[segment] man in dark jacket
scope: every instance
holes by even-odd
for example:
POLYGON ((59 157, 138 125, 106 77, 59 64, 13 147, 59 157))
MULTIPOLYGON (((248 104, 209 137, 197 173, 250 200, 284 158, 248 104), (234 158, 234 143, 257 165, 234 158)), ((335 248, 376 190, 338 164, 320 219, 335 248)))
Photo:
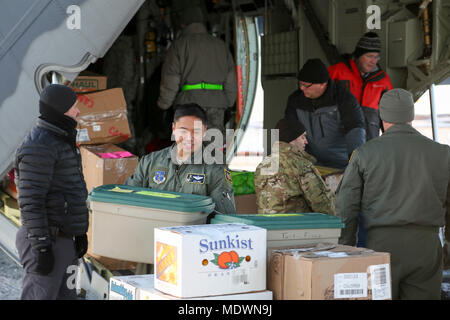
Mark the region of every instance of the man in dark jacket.
POLYGON ((308 143, 306 151, 317 159, 317 165, 332 167, 341 169, 347 166, 349 157, 354 150, 365 142, 365 130, 364 117, 356 98, 342 85, 336 83, 330 79, 327 69, 320 59, 309 59, 298 73, 299 89, 289 96, 284 118, 297 118, 306 128, 308 143))
POLYGON ((377 34, 373 32, 367 32, 359 40, 352 55, 344 61, 332 66, 328 69, 331 78, 338 82, 342 82, 353 94, 361 105, 365 117, 366 125, 366 135, 367 141, 373 138, 378 137, 381 126, 381 122, 379 116, 379 102, 383 94, 393 88, 388 74, 382 70, 378 63, 380 59, 381 46, 381 42, 377 34))
POLYGON ((446 244, 450 242, 450 147, 433 141, 422 135, 411 126, 414 115, 414 104, 412 96, 408 91, 401 89, 394 89, 384 94, 380 102, 380 114, 385 130, 381 137, 371 140, 355 151, 345 172, 337 191, 336 211, 345 224, 339 242, 346 245, 355 245, 358 226, 359 213, 362 212, 364 226, 367 231, 367 248, 391 254, 392 286, 392 299, 440 299, 443 263, 443 253, 439 235, 439 227, 446 226, 445 234, 446 244))
POLYGON ((23 280, 22 299, 44 300, 42 299, 76 299, 75 280, 78 261, 87 251, 88 210, 86 205, 87 193, 82 170, 80 153, 76 145, 76 118, 80 111, 76 107, 77 96, 70 88, 60 85, 49 85, 42 92, 39 103, 40 118, 16 151, 15 165, 16 180, 22 225, 16 236, 16 245, 25 274, 23 280))

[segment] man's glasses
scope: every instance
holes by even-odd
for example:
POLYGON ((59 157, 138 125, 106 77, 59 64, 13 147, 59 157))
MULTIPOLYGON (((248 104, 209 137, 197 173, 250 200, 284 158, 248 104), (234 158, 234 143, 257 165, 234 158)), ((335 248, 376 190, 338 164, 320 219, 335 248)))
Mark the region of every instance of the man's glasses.
POLYGON ((365 54, 367 55, 363 55, 369 59, 374 60, 375 60, 379 61, 381 58, 379 55, 371 54, 365 54))
POLYGON ((302 88, 302 87, 306 89, 310 88, 313 84, 314 83, 312 83, 308 85, 302 84, 304 83, 299 83, 299 87, 302 88))

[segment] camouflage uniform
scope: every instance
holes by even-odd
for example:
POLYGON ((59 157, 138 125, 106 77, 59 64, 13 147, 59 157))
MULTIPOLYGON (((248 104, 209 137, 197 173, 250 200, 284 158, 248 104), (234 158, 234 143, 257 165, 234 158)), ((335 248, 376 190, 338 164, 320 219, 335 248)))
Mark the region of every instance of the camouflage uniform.
POLYGON ((317 170, 313 165, 316 159, 304 151, 300 151, 288 143, 282 142, 277 142, 273 146, 271 155, 266 157, 258 166, 255 173, 255 188, 257 201, 258 213, 285 213, 308 212, 317 212, 335 215, 335 195, 325 184, 317 170), (272 174, 265 175, 262 170, 269 170, 271 166, 276 168, 277 160, 279 164, 278 171, 272 174))

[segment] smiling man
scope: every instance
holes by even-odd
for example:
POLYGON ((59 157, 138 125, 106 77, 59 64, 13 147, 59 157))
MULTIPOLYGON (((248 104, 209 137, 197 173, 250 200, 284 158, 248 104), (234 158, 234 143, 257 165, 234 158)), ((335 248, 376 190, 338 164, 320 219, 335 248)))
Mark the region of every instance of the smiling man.
POLYGON ((335 196, 326 185, 314 165, 317 159, 305 152, 305 148, 308 143, 304 126, 294 118, 292 119, 281 119, 274 128, 279 130, 279 140, 272 145, 272 154, 264 158, 257 168, 254 176, 258 213, 264 214, 283 213, 320 212, 335 215, 335 196), (272 173, 270 168, 275 168, 272 173))
POLYGON ((203 139, 206 135, 207 125, 207 119, 205 111, 198 104, 184 104, 176 107, 172 126, 173 136, 175 143, 171 146, 162 150, 154 152, 143 157, 140 161, 135 172, 125 183, 129 185, 176 192, 204 195, 212 197, 216 205, 215 210, 221 213, 236 213, 233 190, 230 173, 224 164, 207 164, 203 156, 203 139))
POLYGON ((338 82, 342 82, 354 95, 360 104, 364 113, 366 125, 366 134, 367 141, 379 136, 379 132, 381 127, 381 122, 379 116, 379 102, 383 94, 393 88, 388 74, 382 70, 378 63, 380 59, 381 42, 377 34, 373 32, 368 32, 360 38, 351 57, 346 57, 344 62, 341 62, 332 66, 328 70, 331 78, 338 82))
POLYGON ((297 119, 306 128, 308 143, 305 150, 317 159, 319 165, 342 169, 347 166, 349 157, 354 150, 365 142, 365 127, 363 113, 355 97, 347 90, 343 84, 337 84, 330 78, 326 67, 320 59, 309 59, 298 73, 299 89, 289 96, 285 113, 285 119, 297 119))

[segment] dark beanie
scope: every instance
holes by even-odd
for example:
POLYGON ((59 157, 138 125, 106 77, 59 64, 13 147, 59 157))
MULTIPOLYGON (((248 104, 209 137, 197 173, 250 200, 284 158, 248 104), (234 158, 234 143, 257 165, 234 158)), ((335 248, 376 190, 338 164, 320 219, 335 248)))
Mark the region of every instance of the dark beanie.
POLYGON ((298 73, 297 77, 299 81, 301 81, 315 84, 320 83, 326 83, 329 79, 329 75, 328 71, 326 67, 320 59, 314 58, 316 59, 310 59, 304 64, 302 68, 298 73))
POLYGON ((66 86, 58 84, 52 84, 44 88, 40 96, 40 103, 49 106, 59 113, 63 114, 67 112, 74 104, 77 100, 77 96, 75 92, 70 88, 66 86))
POLYGON ((356 46, 354 53, 355 58, 359 58, 362 55, 371 52, 378 52, 378 54, 381 50, 381 42, 377 34, 373 32, 368 32, 363 35, 359 40, 356 46))
POLYGON ((185 26, 189 25, 193 23, 203 23, 204 21, 204 17, 201 9, 198 5, 193 7, 188 7, 183 9, 180 14, 179 18, 180 24, 184 24, 185 26))
POLYGON ((295 119, 288 119, 282 118, 284 119, 279 120, 275 128, 279 130, 279 141, 282 141, 288 143, 296 139, 306 131, 306 130, 302 123, 295 119))

